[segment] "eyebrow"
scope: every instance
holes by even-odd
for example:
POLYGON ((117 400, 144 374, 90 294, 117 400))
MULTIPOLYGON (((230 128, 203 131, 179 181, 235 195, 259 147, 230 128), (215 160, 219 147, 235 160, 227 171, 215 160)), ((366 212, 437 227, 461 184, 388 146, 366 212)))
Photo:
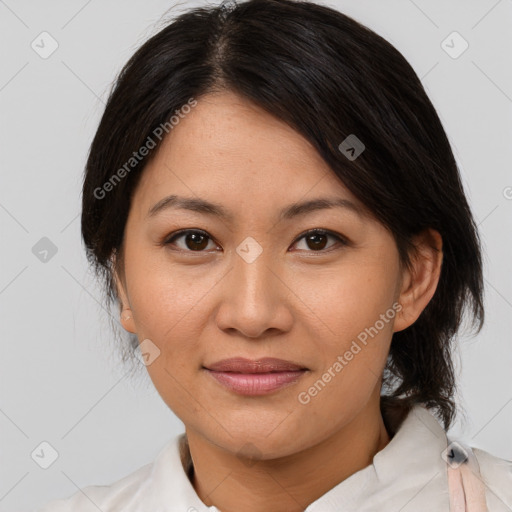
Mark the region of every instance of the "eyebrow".
MULTIPOLYGON (((233 221, 234 216, 221 205, 198 198, 169 195, 161 200, 151 207, 147 214, 147 218, 154 217, 159 213, 169 209, 182 209, 213 216, 229 221, 233 221)), ((354 213, 360 217, 366 217, 367 213, 364 208, 347 199, 336 197, 325 197, 292 204, 282 209, 279 213, 279 220, 288 220, 304 214, 320 210, 336 208, 341 208, 346 209, 354 213)))

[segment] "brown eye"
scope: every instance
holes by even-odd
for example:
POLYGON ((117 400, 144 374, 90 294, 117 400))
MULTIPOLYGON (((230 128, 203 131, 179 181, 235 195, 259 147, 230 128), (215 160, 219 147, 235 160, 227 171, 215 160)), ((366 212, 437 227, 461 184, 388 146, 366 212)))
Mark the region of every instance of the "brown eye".
POLYGON ((178 233, 174 235, 165 242, 165 245, 172 245, 174 241, 182 238, 184 239, 184 246, 178 247, 186 251, 202 252, 208 245, 208 241, 212 239, 208 236, 205 232, 196 230, 186 230, 178 233))
MULTIPOLYGON (((306 248, 312 250, 312 252, 320 252, 324 250, 328 242, 328 239, 331 238, 335 239, 343 245, 346 245, 346 241, 338 235, 329 232, 325 230, 318 229, 314 229, 309 231, 302 235, 297 241, 304 239, 306 244, 306 248)), ((331 245, 329 248, 333 246, 331 245)))
MULTIPOLYGON (((164 242, 164 245, 174 245, 184 252, 205 252, 208 246, 209 241, 213 242, 207 233, 201 230, 183 230, 174 234, 164 242), (183 239, 184 245, 178 245, 175 241, 183 239)), ((329 238, 333 239, 342 245, 347 245, 347 241, 338 235, 322 229, 313 229, 303 234, 296 240, 295 244, 304 239, 306 246, 305 250, 308 252, 328 252, 335 243, 327 247, 329 238)))
POLYGON ((324 249, 327 243, 328 235, 315 233, 313 234, 307 235, 305 239, 307 244, 311 248, 318 249, 324 249))

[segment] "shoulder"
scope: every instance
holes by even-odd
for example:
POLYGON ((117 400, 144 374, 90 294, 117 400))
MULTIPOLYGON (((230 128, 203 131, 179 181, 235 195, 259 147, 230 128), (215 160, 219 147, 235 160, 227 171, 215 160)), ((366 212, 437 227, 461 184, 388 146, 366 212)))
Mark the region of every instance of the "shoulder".
POLYGON ((488 504, 490 510, 501 511, 507 511, 512 510, 512 461, 497 457, 481 449, 475 447, 471 447, 479 466, 481 477, 486 487, 486 496, 488 504))
POLYGON ((126 506, 143 483, 151 474, 153 463, 149 463, 141 467, 135 471, 110 485, 92 485, 79 490, 67 498, 63 499, 54 500, 33 512, 98 512, 98 510, 107 511, 121 510, 126 506))
POLYGON ((78 490, 72 495, 67 498, 48 502, 44 507, 31 512, 116 512, 121 510, 125 512, 138 512, 142 510, 150 510, 156 512, 163 510, 178 496, 184 496, 187 500, 194 497, 194 492, 184 468, 180 453, 180 448, 185 437, 184 432, 172 438, 162 447, 153 461, 147 464, 109 485, 91 485, 78 490))

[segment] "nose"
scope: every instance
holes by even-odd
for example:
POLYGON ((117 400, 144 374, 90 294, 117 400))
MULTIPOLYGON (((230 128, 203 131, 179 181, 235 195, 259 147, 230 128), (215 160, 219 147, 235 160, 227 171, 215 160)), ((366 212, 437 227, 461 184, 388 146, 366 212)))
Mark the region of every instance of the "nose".
POLYGON ((285 332, 291 329, 293 318, 291 310, 287 300, 291 293, 276 263, 272 264, 264 250, 254 261, 246 260, 237 253, 233 259, 233 267, 223 279, 219 291, 219 303, 216 312, 216 321, 219 328, 231 334, 236 333, 246 338, 259 339, 285 332))

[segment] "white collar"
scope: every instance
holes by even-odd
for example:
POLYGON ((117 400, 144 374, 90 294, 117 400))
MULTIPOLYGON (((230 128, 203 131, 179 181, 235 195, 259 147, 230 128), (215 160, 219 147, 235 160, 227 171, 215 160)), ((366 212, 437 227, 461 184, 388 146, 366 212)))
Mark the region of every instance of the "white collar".
MULTIPOLYGON (((348 477, 308 506, 304 512, 377 512, 430 512, 434 510, 449 510, 449 500, 446 464, 441 455, 447 446, 447 436, 439 422, 427 408, 417 404, 408 414, 389 443, 374 456, 372 464, 348 477)), ((221 512, 215 506, 207 507, 197 495, 182 465, 179 448, 185 434, 180 434, 165 445, 151 466, 151 471, 141 484, 138 490, 123 510, 127 511, 148 510, 155 512, 221 512)))

